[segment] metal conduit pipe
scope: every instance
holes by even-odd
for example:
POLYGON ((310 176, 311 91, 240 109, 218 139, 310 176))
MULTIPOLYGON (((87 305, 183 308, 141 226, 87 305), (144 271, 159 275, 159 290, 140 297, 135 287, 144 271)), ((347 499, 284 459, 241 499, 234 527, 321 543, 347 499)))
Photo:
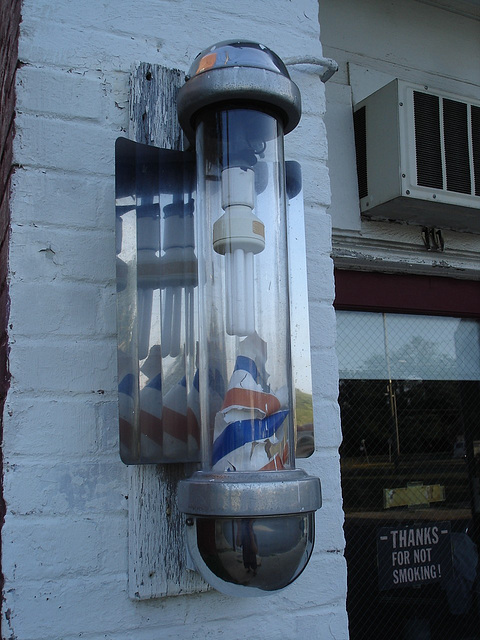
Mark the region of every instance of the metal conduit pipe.
POLYGON ((302 65, 322 66, 325 70, 320 76, 321 81, 325 83, 338 71, 338 63, 334 60, 330 58, 311 56, 300 56, 296 57, 288 58, 284 61, 287 66, 302 65))

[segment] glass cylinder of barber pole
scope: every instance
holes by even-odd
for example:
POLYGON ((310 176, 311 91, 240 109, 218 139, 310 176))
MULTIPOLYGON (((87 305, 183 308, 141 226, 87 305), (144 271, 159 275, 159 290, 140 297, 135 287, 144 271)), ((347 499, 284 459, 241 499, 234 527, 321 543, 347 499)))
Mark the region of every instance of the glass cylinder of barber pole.
POLYGON ((198 55, 176 100, 180 124, 196 151, 197 182, 195 220, 198 267, 198 360, 203 469, 178 484, 178 505, 186 517, 186 540, 192 562, 204 578, 218 590, 229 595, 248 596, 267 595, 290 584, 304 570, 313 549, 315 510, 322 506, 319 480, 294 467, 294 396, 292 383, 285 174, 283 135, 297 126, 301 112, 300 94, 279 57, 261 44, 242 41, 230 41, 215 44, 198 55))
POLYGON ((286 227, 286 202, 282 120, 273 110, 246 108, 242 105, 226 105, 202 110, 196 121, 197 189, 197 247, 199 263, 200 334, 199 345, 200 399, 202 415, 203 468, 218 473, 237 471, 277 471, 294 468, 294 416, 290 345, 289 285, 286 227))

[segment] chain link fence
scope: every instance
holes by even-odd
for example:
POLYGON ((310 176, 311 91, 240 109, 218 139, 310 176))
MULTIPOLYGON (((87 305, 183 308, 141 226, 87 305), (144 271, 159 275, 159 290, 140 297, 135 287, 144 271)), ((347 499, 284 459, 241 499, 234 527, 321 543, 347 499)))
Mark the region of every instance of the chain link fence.
POLYGON ((340 370, 340 404, 342 420, 343 442, 340 450, 348 575, 348 609, 351 640, 394 638, 400 640, 467 640, 480 638, 480 572, 478 547, 480 543, 480 391, 479 322, 467 319, 342 311, 337 313, 337 348, 340 370))

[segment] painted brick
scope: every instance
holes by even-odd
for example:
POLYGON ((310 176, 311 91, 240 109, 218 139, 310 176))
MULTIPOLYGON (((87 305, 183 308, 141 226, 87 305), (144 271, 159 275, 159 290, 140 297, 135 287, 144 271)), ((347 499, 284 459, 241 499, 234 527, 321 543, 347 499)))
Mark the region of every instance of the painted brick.
POLYGON ((111 176, 88 176, 62 171, 52 172, 44 170, 23 168, 17 170, 12 179, 12 206, 15 224, 36 226, 49 225, 81 229, 86 228, 97 229, 102 228, 111 231, 114 212, 114 182, 111 176))
POLYGON ((318 252, 313 254, 309 254, 308 267, 308 284, 309 300, 313 305, 314 301, 318 305, 319 302, 331 305, 334 299, 334 287, 332 286, 333 270, 333 262, 329 256, 323 255, 318 252))
POLYGON ((317 162, 322 161, 326 161, 328 149, 324 124, 322 119, 316 114, 308 114, 303 114, 299 124, 293 132, 287 136, 288 142, 288 151, 291 157, 295 157, 310 160, 317 162))
POLYGON ((90 516, 82 518, 38 518, 32 523, 33 518, 13 518, 7 516, 4 528, 4 574, 7 582, 16 580, 27 583, 32 581, 32 576, 42 575, 47 580, 103 573, 107 567, 111 572, 126 571, 127 561, 127 552, 124 542, 126 531, 125 520, 90 516), (120 549, 118 541, 122 543, 120 549))
POLYGON ((79 395, 74 397, 35 395, 17 394, 11 395, 6 403, 5 430, 4 446, 10 457, 15 460, 19 456, 30 456, 37 460, 41 458, 65 459, 105 453, 94 425, 101 406, 106 403, 96 398, 103 397, 97 394, 79 395))
POLYGON ((340 485, 340 470, 338 449, 319 448, 317 445, 315 454, 318 460, 318 464, 322 471, 321 476, 324 501, 324 506, 331 505, 335 511, 341 502, 338 492, 338 488, 340 485))
POLYGON ((330 610, 320 611, 301 616, 296 619, 296 624, 293 638, 302 638, 306 637, 326 639, 333 638, 336 640, 348 640, 348 634, 346 612, 340 607, 330 608, 330 610))
POLYGON ((33 392, 40 394, 51 391, 69 394, 81 392, 95 393, 113 389, 116 376, 116 349, 113 342, 102 342, 67 340, 55 340, 21 341, 12 348, 10 360, 13 379, 12 386, 17 390, 33 392))
MULTIPOLYGON (((338 579, 341 574, 345 575, 345 560, 343 556, 343 543, 340 554, 330 546, 331 552, 313 553, 310 570, 304 573, 298 581, 298 587, 290 592, 284 591, 279 594, 279 603, 282 609, 299 610, 306 611, 317 608, 319 603, 318 578, 320 573, 325 584, 331 584, 332 588, 322 594, 321 605, 334 605, 341 601, 346 586, 345 579, 338 579)), ((318 536, 322 541, 322 528, 318 532, 318 536)), ((321 518, 318 526, 322 525, 321 518)))
MULTIPOLYGON (((329 207, 331 203, 331 195, 329 185, 329 173, 326 163, 309 159, 305 159, 302 163, 304 196, 305 209, 309 210, 313 209, 317 217, 324 214, 320 214, 318 205, 322 205, 322 207, 329 207)), ((330 234, 326 237, 330 240, 330 234)))
POLYGON ((317 258, 322 259, 331 252, 331 219, 329 215, 321 211, 319 212, 318 207, 312 207, 311 205, 305 207, 305 224, 308 231, 306 235, 306 244, 308 263, 312 262, 317 258))
POLYGON ((309 302, 310 324, 312 345, 316 348, 325 349, 334 348, 336 339, 335 326, 335 313, 333 307, 329 304, 319 303, 314 300, 309 302))
MULTIPOLYGON (((19 51, 20 59, 25 62, 45 64, 52 67, 58 67, 82 72, 95 68, 105 71, 116 70, 128 71, 133 60, 148 58, 150 62, 159 64, 165 61, 161 51, 160 28, 156 36, 147 37, 141 34, 132 35, 124 30, 128 20, 128 16, 115 13, 122 27, 121 31, 106 26, 102 29, 95 28, 87 32, 83 26, 57 22, 56 19, 52 20, 30 17, 29 12, 24 10, 19 51)), ((89 15, 86 10, 85 16, 89 15)))
POLYGON ((134 4, 124 2, 113 11, 109 11, 109 5, 102 11, 90 0, 77 15, 59 3, 59 8, 66 16, 65 20, 58 20, 57 6, 54 19, 50 8, 44 1, 38 6, 30 0, 24 13, 20 46, 20 59, 27 61, 38 61, 48 65, 79 69, 97 66, 103 70, 129 69, 132 60, 145 59, 152 63, 178 66, 185 69, 201 49, 222 39, 244 37, 261 42, 277 51, 283 57, 296 56, 300 50, 311 55, 322 55, 318 34, 318 7, 310 0, 302 0, 294 3, 284 2, 275 5, 275 17, 272 23, 272 6, 267 2, 255 7, 255 20, 251 19, 251 0, 241 0, 232 6, 226 5, 219 14, 217 4, 207 2, 200 6, 191 2, 157 2, 140 12, 134 4), (170 38, 163 26, 168 22, 177 24, 180 31, 170 38), (283 32, 286 37, 279 41, 278 32, 283 32), (199 23, 203 28, 198 32, 199 23), (197 38, 190 37, 196 32, 197 38))
POLYGON ((339 411, 339 407, 337 402, 331 399, 325 399, 314 402, 314 422, 316 426, 315 437, 318 448, 330 447, 338 448, 341 442, 341 435, 337 427, 340 421, 339 411))
MULTIPOLYGON (((51 282, 63 279, 71 281, 86 281, 113 284, 115 275, 115 244, 113 227, 114 213, 113 201, 110 206, 112 213, 112 227, 107 230, 74 230, 56 229, 54 233, 50 227, 18 226, 12 235, 11 246, 15 248, 10 261, 12 282, 51 282)), ((48 318, 43 319, 48 324, 48 318)))
POLYGON ((312 338, 311 361, 312 359, 312 371, 316 374, 313 376, 314 390, 314 394, 318 394, 319 397, 334 399, 338 398, 338 377, 335 379, 335 372, 338 372, 338 361, 334 348, 326 349, 317 348, 312 338))
POLYGON ((56 336, 94 335, 115 335, 115 289, 111 286, 101 286, 85 283, 46 283, 41 286, 37 283, 20 282, 13 285, 11 295, 15 296, 17 303, 10 317, 10 326, 15 329, 17 336, 37 337, 51 335, 54 331, 56 336))
POLYGON ((86 75, 68 71, 41 68, 25 65, 20 70, 17 76, 17 109, 21 112, 56 116, 67 119, 100 121, 105 119, 105 109, 104 92, 102 86, 102 75, 99 71, 86 75), (69 100, 63 99, 67 92, 69 100))
MULTIPOLYGON (((321 556, 318 560, 319 565, 323 564, 325 557, 329 557, 333 554, 343 559, 344 546, 345 544, 343 531, 344 515, 341 496, 339 496, 337 490, 333 493, 329 492, 332 487, 325 478, 326 472, 325 470, 320 473, 322 484, 322 489, 323 501, 322 508, 317 512, 316 525, 316 538, 314 556, 320 555, 321 556)), ((336 585, 341 590, 346 576, 339 568, 336 585)), ((325 593, 323 597, 328 598, 331 596, 325 593)))
POLYGON ((57 335, 94 335, 97 331, 97 317, 99 313, 98 308, 101 302, 101 298, 97 287, 93 284, 52 282, 45 283, 40 287, 38 283, 20 282, 13 285, 11 294, 15 297, 16 304, 10 318, 10 322, 17 336, 28 336, 35 337, 53 333, 57 335), (39 322, 39 318, 45 319, 39 322))
POLYGON ((119 434, 118 411, 118 402, 115 394, 115 400, 107 400, 95 403, 95 420, 97 433, 96 438, 99 444, 100 450, 105 454, 111 454, 116 459, 118 459, 119 451, 119 434))
POLYGON ((113 514, 124 513, 127 507, 125 498, 126 490, 126 467, 119 462, 72 462, 56 461, 52 459, 50 464, 44 463, 30 463, 13 461, 6 466, 4 481, 8 512, 13 515, 65 515, 78 517, 88 513, 103 514, 113 514))
MULTIPOLYGON (((318 117, 323 117, 326 110, 325 87, 320 78, 320 73, 323 73, 323 68, 309 65, 289 65, 288 68, 290 76, 300 89, 302 96, 302 117, 306 115, 314 115, 318 117)), ((316 53, 318 57, 322 55, 318 50, 316 53)), ((301 53, 297 53, 296 57, 301 57, 301 53)), ((307 51, 303 53, 307 56, 307 51)))
MULTIPOLYGON (((144 638, 152 640, 156 638, 190 638, 197 640, 228 637, 237 640, 245 638, 264 638, 271 640, 278 638, 278 624, 272 624, 271 615, 265 615, 265 607, 259 607, 258 602, 250 600, 234 607, 231 599, 222 598, 212 593, 202 596, 206 606, 194 610, 188 604, 188 597, 182 596, 149 606, 142 602, 133 607, 128 605, 126 594, 118 582, 113 590, 105 579, 101 578, 94 582, 86 579, 69 580, 60 590, 56 581, 52 580, 34 585, 20 585, 14 596, 20 602, 28 602, 28 607, 17 607, 17 611, 12 620, 12 625, 22 640, 32 640, 69 637, 75 633, 94 638, 144 638), (165 630, 159 635, 157 630, 160 620, 164 621, 165 630), (98 632, 99 620, 104 624, 104 631, 98 632), (83 606, 80 616, 76 602, 81 602, 83 606), (56 636, 51 633, 52 627, 58 631, 56 636), (235 620, 231 619, 235 609, 235 620)), ((281 630, 287 638, 295 638, 295 616, 286 616, 281 630)))
POLYGON ((114 142, 119 133, 120 127, 115 131, 95 124, 88 124, 48 118, 27 114, 17 115, 16 124, 17 133, 14 143, 14 158, 16 163, 26 166, 45 169, 74 171, 94 175, 112 175, 114 168, 114 142))
POLYGON ((44 580, 39 583, 24 583, 15 590, 12 599, 15 604, 15 613, 11 615, 10 622, 18 637, 26 640, 62 638, 69 633, 95 631, 100 620, 110 629, 114 622, 110 615, 105 616, 106 611, 115 610, 118 628, 125 628, 126 616, 125 609, 121 606, 127 598, 119 583, 115 589, 108 588, 108 581, 99 577, 96 581, 78 578, 64 579, 60 589, 56 579, 44 580))
MULTIPOLYGON (((234 4, 228 4, 221 10, 223 15, 219 16, 217 4, 207 2, 201 7, 184 0, 159 0, 147 11, 141 11, 126 0, 119 0, 116 4, 117 11, 112 11, 108 4, 100 8, 94 0, 85 0, 81 7, 71 7, 64 2, 53 8, 47 0, 26 0, 30 15, 47 22, 56 20, 60 23, 76 25, 84 29, 92 28, 99 30, 120 31, 127 35, 138 35, 143 33, 147 36, 158 35, 158 18, 167 16, 172 19, 182 15, 186 23, 179 26, 182 30, 190 22, 198 24, 200 18, 205 17, 205 29, 214 28, 209 23, 209 18, 215 19, 217 29, 225 13, 244 24, 252 24, 252 29, 272 21, 272 9, 268 2, 259 7, 254 22, 247 13, 251 6, 250 0, 239 0, 234 4)), ((292 29, 291 20, 296 18, 295 29, 318 39, 318 18, 316 12, 317 6, 309 0, 297 0, 294 7, 283 0, 275 5, 275 23, 281 30, 292 29)))

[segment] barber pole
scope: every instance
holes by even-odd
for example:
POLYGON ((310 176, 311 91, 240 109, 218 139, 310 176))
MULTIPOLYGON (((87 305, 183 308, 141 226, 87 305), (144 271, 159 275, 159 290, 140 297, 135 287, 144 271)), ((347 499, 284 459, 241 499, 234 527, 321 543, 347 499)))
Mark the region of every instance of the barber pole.
POLYGON ((268 376, 265 370, 266 349, 264 343, 258 337, 245 339, 241 344, 241 349, 249 355, 239 355, 220 411, 216 414, 212 455, 212 467, 214 471, 239 471, 282 470, 288 455, 288 447, 284 424, 289 411, 281 408, 287 406, 288 395, 284 389, 275 394, 271 392, 267 383, 268 376), (257 362, 250 356, 255 347, 259 347, 257 362))

